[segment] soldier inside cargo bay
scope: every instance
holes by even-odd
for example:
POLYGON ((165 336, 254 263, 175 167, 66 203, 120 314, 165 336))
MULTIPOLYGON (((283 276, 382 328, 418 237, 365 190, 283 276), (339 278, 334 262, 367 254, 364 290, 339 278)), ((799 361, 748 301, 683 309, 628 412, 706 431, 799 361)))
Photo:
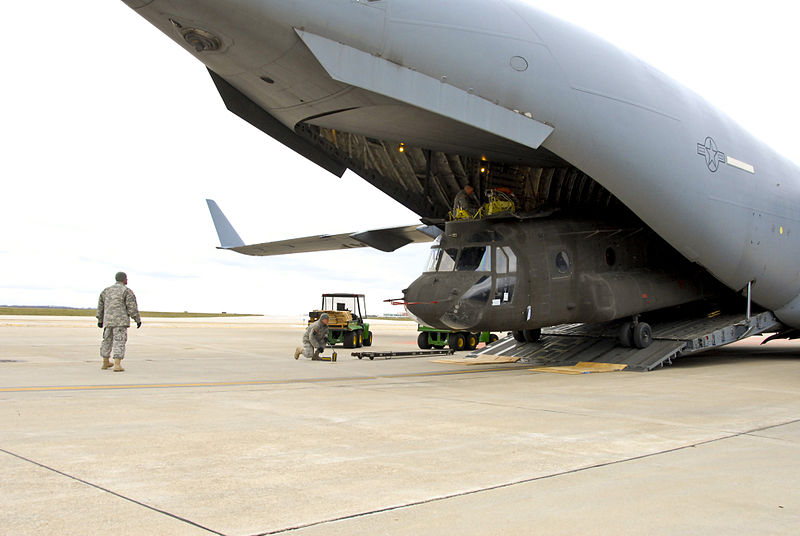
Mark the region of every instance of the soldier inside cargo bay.
POLYGON ((478 202, 474 192, 475 192, 474 187, 470 185, 466 185, 463 189, 459 191, 454 200, 452 212, 452 218, 459 219, 466 217, 472 217, 478 207, 478 202))

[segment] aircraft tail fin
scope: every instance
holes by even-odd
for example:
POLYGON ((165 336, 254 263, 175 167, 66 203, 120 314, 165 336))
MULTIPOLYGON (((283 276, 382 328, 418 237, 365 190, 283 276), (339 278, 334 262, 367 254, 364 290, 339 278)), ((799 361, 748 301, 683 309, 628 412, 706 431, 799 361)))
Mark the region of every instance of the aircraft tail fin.
POLYGON ((218 206, 214 200, 206 199, 210 213, 220 241, 220 248, 227 249, 244 246, 244 242, 235 230, 227 218, 218 206))

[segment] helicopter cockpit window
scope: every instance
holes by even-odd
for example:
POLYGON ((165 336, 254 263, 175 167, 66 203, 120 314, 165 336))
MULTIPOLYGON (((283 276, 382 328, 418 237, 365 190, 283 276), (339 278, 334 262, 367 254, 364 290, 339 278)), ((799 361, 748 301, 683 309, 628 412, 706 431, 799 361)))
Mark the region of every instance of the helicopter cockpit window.
POLYGON ((496 272, 499 274, 511 273, 516 272, 516 267, 517 261, 516 256, 513 252, 510 247, 498 247, 495 251, 495 264, 496 272))
POLYGON ((487 275, 480 278, 461 298, 465 301, 469 301, 484 304, 488 301, 491 293, 492 281, 490 276, 487 275))
POLYGON ((436 272, 442 252, 441 248, 435 248, 431 248, 426 267, 424 271, 427 272, 436 272))
POLYGON ((439 272, 443 272, 452 271, 455 266, 455 260, 458 253, 458 249, 454 248, 449 248, 444 250, 440 261, 438 269, 439 272))
POLYGON ((512 301, 516 284, 516 275, 506 275, 504 276, 498 276, 495 287, 495 291, 492 303, 493 306, 499 306, 508 303, 512 301))
POLYGON ((483 246, 481 247, 467 247, 463 249, 457 263, 456 271, 491 271, 491 246, 483 246))
POLYGON ((503 251, 508 257, 508 272, 513 273, 517 271, 517 257, 510 247, 502 247, 503 251))

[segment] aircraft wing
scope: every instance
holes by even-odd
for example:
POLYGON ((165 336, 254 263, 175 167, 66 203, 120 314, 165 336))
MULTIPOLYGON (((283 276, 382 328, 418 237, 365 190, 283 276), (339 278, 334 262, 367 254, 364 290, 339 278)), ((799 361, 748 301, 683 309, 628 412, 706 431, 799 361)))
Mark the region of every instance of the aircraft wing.
POLYGON ((433 241, 442 232, 437 226, 421 225, 413 225, 332 235, 318 235, 264 243, 246 245, 215 202, 207 198, 207 203, 221 244, 218 249, 225 249, 248 255, 259 256, 267 256, 369 247, 388 253, 411 243, 420 243, 433 241))

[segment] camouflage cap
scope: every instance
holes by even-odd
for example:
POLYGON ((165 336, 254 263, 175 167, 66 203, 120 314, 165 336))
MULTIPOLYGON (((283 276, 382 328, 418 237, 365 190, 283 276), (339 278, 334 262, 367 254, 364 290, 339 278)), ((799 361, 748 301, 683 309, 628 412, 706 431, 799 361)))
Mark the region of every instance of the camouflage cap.
POLYGON ((125 272, 117 272, 115 276, 115 280, 118 282, 123 282, 127 280, 127 276, 125 272))
POLYGON ((329 319, 329 315, 326 313, 322 313, 319 318, 321 320, 325 319, 329 319))

